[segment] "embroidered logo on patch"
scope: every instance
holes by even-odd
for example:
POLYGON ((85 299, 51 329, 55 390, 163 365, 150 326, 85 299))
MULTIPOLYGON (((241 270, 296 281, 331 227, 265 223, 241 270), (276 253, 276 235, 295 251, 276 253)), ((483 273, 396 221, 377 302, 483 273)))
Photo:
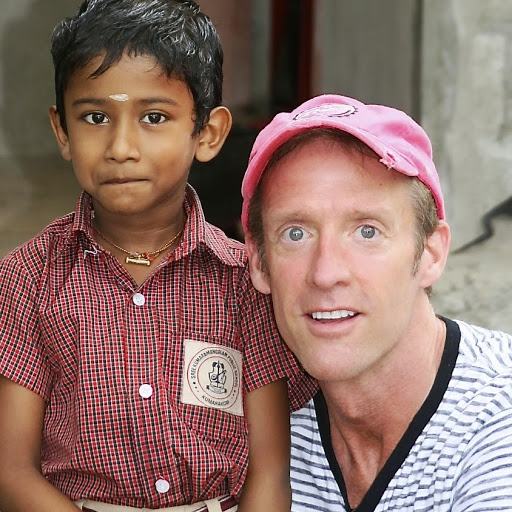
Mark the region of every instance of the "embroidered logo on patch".
POLYGON ((307 119, 321 118, 330 117, 346 117, 354 114, 357 112, 357 108, 351 105, 334 103, 331 103, 309 109, 302 112, 296 115, 294 119, 296 120, 307 119))
POLYGON ((243 416, 242 385, 242 354, 237 350, 218 345, 190 340, 185 340, 184 371, 181 403, 201 406, 223 410, 236 415, 243 416))

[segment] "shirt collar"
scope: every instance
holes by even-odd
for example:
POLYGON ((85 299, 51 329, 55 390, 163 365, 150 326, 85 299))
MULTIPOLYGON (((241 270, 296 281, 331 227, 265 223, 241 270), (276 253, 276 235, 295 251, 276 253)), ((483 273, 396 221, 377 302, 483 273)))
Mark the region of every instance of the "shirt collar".
MULTIPOLYGON (((187 184, 183 206, 187 217, 182 239, 175 251, 175 260, 181 259, 201 247, 205 247, 219 259, 229 266, 242 266, 246 262, 242 244, 228 238, 220 229, 213 226, 206 221, 198 195, 191 185, 187 184)), ((82 232, 92 237, 92 220, 93 212, 91 196, 87 192, 82 191, 77 202, 72 230, 77 235, 82 232)))
POLYGON ((184 207, 187 217, 183 238, 181 243, 176 252, 176 258, 184 256, 201 247, 205 247, 219 259, 226 264, 232 266, 243 266, 245 263, 245 253, 243 245, 239 242, 229 239, 222 230, 212 225, 206 221, 204 214, 198 195, 191 185, 188 184, 186 191, 184 203, 184 207))
POLYGON ((93 216, 92 200, 91 196, 83 190, 79 196, 76 206, 74 220, 72 230, 74 233, 83 232, 92 236, 92 214, 93 216))

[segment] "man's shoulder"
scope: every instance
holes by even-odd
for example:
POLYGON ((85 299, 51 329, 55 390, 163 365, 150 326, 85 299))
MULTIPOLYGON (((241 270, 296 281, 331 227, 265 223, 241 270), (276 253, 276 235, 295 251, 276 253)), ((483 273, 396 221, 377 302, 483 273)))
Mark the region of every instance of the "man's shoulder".
MULTIPOLYGON (((461 431, 465 432, 470 424, 474 424, 475 428, 485 430, 488 420, 495 419, 501 414, 509 416, 512 409, 512 336, 504 332, 469 324, 461 321, 457 321, 461 334, 459 352, 448 390, 440 407, 443 413, 451 414, 454 422, 461 425, 461 431)), ((445 423, 445 416, 440 423, 445 423)))
POLYGON ((477 367, 481 367, 492 373, 500 373, 504 372, 512 375, 512 335, 505 332, 470 324, 457 320, 458 325, 461 333, 460 350, 460 362, 477 367))
MULTIPOLYGON (((303 407, 291 413, 290 418, 292 441, 293 445, 302 445, 305 441, 309 446, 310 442, 314 444, 321 438, 315 439, 319 434, 319 428, 314 401, 314 398, 310 398, 312 399, 303 407)), ((303 452, 300 450, 294 455, 296 456, 303 452)))

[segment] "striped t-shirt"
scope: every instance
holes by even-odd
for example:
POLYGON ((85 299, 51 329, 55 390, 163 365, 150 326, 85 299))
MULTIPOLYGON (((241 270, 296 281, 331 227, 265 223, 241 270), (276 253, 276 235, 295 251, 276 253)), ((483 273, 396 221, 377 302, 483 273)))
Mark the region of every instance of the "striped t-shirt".
MULTIPOLYGON (((444 319, 447 325, 446 343, 437 377, 428 396, 394 451, 357 508, 357 512, 380 511, 469 512, 512 511, 512 336, 502 333, 444 319)), ((342 474, 336 461, 330 440, 328 418, 323 397, 320 392, 307 406, 292 414, 292 462, 291 479, 293 495, 292 511, 341 512, 350 510, 342 474)))

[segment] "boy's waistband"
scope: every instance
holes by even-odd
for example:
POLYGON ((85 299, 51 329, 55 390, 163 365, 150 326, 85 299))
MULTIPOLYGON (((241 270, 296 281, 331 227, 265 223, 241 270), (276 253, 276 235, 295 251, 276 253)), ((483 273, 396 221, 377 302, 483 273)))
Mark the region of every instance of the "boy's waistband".
MULTIPOLYGON (((206 500, 191 505, 187 505, 157 509, 160 512, 236 512, 238 508, 235 498, 228 496, 206 500)), ((87 500, 80 500, 75 503, 80 507, 83 512, 154 512, 154 509, 138 508, 108 504, 87 500)))

